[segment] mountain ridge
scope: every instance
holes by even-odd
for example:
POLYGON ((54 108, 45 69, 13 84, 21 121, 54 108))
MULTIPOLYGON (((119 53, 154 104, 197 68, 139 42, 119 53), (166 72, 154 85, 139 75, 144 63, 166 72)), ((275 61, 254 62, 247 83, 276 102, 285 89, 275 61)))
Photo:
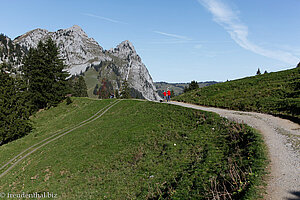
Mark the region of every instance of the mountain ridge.
MULTIPOLYGON (((19 46, 22 53, 22 57, 27 53, 30 48, 35 48, 39 41, 44 41, 50 38, 56 43, 59 49, 61 57, 66 65, 68 66, 67 69, 71 75, 78 75, 86 71, 87 67, 98 66, 106 66, 106 70, 102 69, 102 78, 100 73, 98 77, 100 83, 104 79, 112 81, 113 90, 120 90, 121 84, 124 80, 128 80, 129 87, 141 94, 143 98, 150 100, 159 100, 160 98, 157 92, 151 76, 147 68, 142 61, 141 57, 137 53, 133 45, 129 40, 125 40, 115 47, 105 51, 96 40, 89 37, 80 26, 75 25, 65 29, 60 29, 54 32, 39 28, 29 31, 24 34, 17 37, 11 42, 13 46, 19 46), (109 64, 107 68, 106 64, 109 64)), ((10 63, 14 68, 18 68, 22 64, 19 62, 10 63)), ((0 57, 0 63, 7 62, 10 60, 0 57)), ((2 48, 0 42, 0 53, 2 48)))
POLYGON ((51 32, 45 29, 38 28, 27 32, 23 35, 19 36, 13 40, 14 43, 26 48, 35 48, 40 40, 44 41, 49 38, 55 41, 60 51, 61 57, 65 60, 65 64, 69 66, 68 69, 72 75, 78 74, 82 71, 85 71, 86 65, 91 64, 91 63, 96 64, 100 62, 106 60, 110 60, 103 54, 103 48, 93 38, 89 38, 82 28, 77 25, 71 27, 66 29, 60 29, 54 32, 51 32))

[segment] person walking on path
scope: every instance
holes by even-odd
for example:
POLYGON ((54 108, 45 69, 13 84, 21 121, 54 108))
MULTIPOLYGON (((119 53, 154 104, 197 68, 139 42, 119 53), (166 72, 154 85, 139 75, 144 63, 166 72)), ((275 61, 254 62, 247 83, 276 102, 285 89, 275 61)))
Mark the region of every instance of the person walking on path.
POLYGON ((168 95, 167 98, 167 102, 169 102, 171 97, 171 93, 169 89, 168 88, 167 95, 168 95))
POLYGON ((163 93, 164 97, 164 101, 166 101, 167 97, 167 92, 165 90, 163 93))

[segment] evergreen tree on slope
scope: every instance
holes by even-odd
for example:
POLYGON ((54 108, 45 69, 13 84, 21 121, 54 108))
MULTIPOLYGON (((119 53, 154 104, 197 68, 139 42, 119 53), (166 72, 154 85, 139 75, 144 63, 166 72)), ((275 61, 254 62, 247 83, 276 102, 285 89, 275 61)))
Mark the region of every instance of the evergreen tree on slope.
POLYGON ((19 138, 29 133, 32 128, 29 122, 29 107, 27 104, 27 94, 25 85, 23 81, 19 78, 13 78, 8 75, 3 69, 0 69, 0 145, 4 144, 11 141, 19 138))
POLYGON ((129 99, 131 97, 130 94, 129 86, 127 80, 124 80, 122 84, 120 95, 121 98, 124 99, 129 99))
POLYGON ((88 96, 87 91, 87 87, 84 79, 81 75, 75 83, 76 84, 75 87, 77 90, 77 95, 75 96, 80 97, 86 97, 88 96))
POLYGON ((59 58, 59 52, 58 48, 52 39, 48 39, 44 44, 41 40, 36 49, 31 48, 27 56, 25 57, 24 62, 23 70, 24 76, 27 82, 28 91, 30 94, 30 100, 35 109, 36 110, 53 106, 55 106, 64 99, 67 92, 66 79, 69 74, 65 71, 63 71, 66 66, 63 62, 63 60, 59 58))

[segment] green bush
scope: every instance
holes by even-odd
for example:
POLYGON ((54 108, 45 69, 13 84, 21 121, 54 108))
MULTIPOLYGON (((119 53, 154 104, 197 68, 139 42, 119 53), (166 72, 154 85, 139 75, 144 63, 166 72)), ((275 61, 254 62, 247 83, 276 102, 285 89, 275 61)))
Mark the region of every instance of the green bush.
POLYGON ((72 103, 72 101, 70 97, 68 95, 66 98, 66 104, 68 105, 72 103))

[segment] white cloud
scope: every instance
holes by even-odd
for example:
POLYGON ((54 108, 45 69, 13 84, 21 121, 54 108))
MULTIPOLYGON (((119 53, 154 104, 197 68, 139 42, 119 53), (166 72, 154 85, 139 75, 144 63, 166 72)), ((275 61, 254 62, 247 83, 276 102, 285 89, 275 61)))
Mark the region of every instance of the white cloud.
POLYGON ((175 38, 178 39, 186 40, 190 40, 188 37, 180 35, 168 33, 163 32, 159 31, 152 31, 155 33, 169 37, 175 38))
POLYGON ((96 18, 110 22, 121 24, 127 24, 127 23, 113 19, 105 17, 92 14, 88 13, 83 13, 83 15, 91 17, 96 18))
POLYGON ((279 60, 289 64, 296 64, 299 62, 299 58, 298 58, 290 52, 278 50, 269 50, 255 44, 248 40, 248 27, 241 22, 238 16, 238 11, 233 11, 230 7, 220 0, 198 0, 198 2, 202 4, 207 10, 211 12, 213 16, 213 20, 223 27, 230 35, 233 40, 239 45, 244 48, 260 55, 279 60))

